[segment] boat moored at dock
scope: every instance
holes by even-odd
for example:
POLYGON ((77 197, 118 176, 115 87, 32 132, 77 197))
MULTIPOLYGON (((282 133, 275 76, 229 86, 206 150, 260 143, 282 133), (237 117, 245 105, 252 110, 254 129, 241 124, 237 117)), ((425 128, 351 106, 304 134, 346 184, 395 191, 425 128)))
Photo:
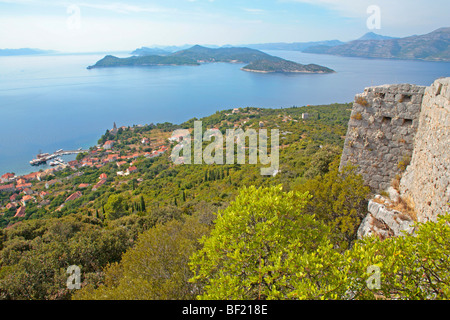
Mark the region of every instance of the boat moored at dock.
MULTIPOLYGON (((86 150, 82 150, 82 148, 77 149, 79 150, 73 150, 65 151, 62 149, 55 151, 56 152, 52 154, 46 153, 39 153, 36 157, 36 158, 30 161, 30 165, 34 166, 38 166, 44 164, 45 164, 49 161, 63 155, 67 155, 76 154, 84 152, 86 152, 86 150)), ((62 164, 65 162, 61 159, 59 158, 54 161, 51 162, 50 165, 54 166, 62 164)))

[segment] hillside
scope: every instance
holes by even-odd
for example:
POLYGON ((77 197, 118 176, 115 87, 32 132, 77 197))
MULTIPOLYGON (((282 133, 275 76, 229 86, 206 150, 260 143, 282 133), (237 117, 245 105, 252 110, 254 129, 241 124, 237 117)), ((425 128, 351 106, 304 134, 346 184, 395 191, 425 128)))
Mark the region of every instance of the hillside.
POLYGON ((162 56, 169 55, 172 53, 169 51, 158 48, 153 48, 143 47, 133 51, 131 54, 135 56, 140 56, 157 55, 162 56))
POLYGON ((353 167, 338 169, 352 104, 334 104, 326 106, 293 107, 284 109, 241 108, 221 111, 202 119, 203 130, 216 128, 223 133, 232 128, 253 129, 261 128, 278 129, 280 133, 280 169, 276 176, 260 176, 260 165, 240 164, 212 165, 175 165, 168 157, 177 143, 168 141, 175 129, 192 129, 195 118, 179 125, 169 123, 141 125, 108 131, 97 141, 101 147, 93 147, 68 167, 56 169, 39 178, 25 177, 32 185, 23 192, 1 192, 0 239, 0 300, 58 300, 69 299, 102 300, 191 300, 200 298, 213 300, 298 299, 306 300, 448 299, 450 217, 419 226, 415 235, 384 239, 375 237, 357 241, 357 230, 367 212, 368 188, 353 167), (79 291, 68 288, 67 267, 76 265, 81 267, 82 277, 79 291), (382 266, 383 278, 382 287, 367 286, 368 266, 382 266), (13 203, 24 208, 19 217, 13 203))
POLYGON ((356 40, 385 40, 396 39, 395 37, 391 37, 377 34, 373 32, 369 32, 367 33, 358 39, 356 40))
POLYGON ((269 73, 269 72, 322 73, 329 73, 334 71, 328 68, 316 65, 312 65, 306 66, 261 52, 255 49, 231 47, 221 48, 209 48, 197 45, 188 49, 179 51, 171 54, 162 56, 156 55, 145 55, 147 52, 152 53, 143 47, 134 52, 142 56, 135 56, 127 58, 119 58, 108 55, 94 65, 87 68, 90 69, 108 67, 131 66, 173 65, 198 65, 201 63, 240 63, 249 64, 242 70, 269 73))
POLYGON ((275 57, 254 49, 246 48, 235 47, 217 48, 210 48, 197 45, 189 49, 176 52, 172 56, 187 58, 195 60, 199 62, 216 62, 239 63, 250 63, 255 61, 264 59, 271 61, 277 61, 282 58, 275 57))
POLYGON ((154 55, 137 57, 135 56, 127 58, 118 58, 114 56, 108 55, 102 59, 98 61, 95 65, 87 67, 88 69, 101 68, 111 67, 134 66, 147 66, 170 65, 198 65, 200 64, 191 59, 182 57, 166 56, 160 56, 154 55))
POLYGON ((432 61, 450 61, 450 28, 442 28, 425 35, 419 35, 396 39, 378 40, 358 40, 334 47, 322 46, 311 47, 303 51, 307 53, 326 54, 342 56, 372 58, 403 59, 414 59, 432 61))
MULTIPOLYGON (((216 128, 223 131, 240 126, 243 130, 259 128, 261 122, 268 129, 280 129, 280 174, 274 177, 260 176, 260 165, 240 164, 220 165, 174 165, 169 156, 174 145, 168 139, 176 129, 193 127, 194 118, 180 125, 166 123, 127 127, 119 127, 115 134, 108 130, 98 141, 103 147, 106 140, 116 142, 111 149, 92 147, 88 154, 81 154, 76 161, 66 168, 57 168, 37 180, 35 176, 24 177, 31 185, 26 194, 17 192, 0 192, 0 269, 0 299, 69 299, 75 292, 67 289, 65 269, 72 264, 83 266, 83 286, 96 285, 104 281, 105 269, 108 265, 120 261, 123 254, 135 246, 140 235, 158 225, 181 224, 187 215, 200 220, 202 226, 210 226, 218 210, 227 207, 243 187, 284 185, 288 190, 296 185, 329 171, 328 165, 341 153, 351 108, 349 104, 336 104, 327 106, 296 107, 281 109, 242 108, 235 110, 224 110, 202 119, 203 129, 216 128), (17 214, 17 210, 28 197, 23 217, 17 214), (302 113, 309 113, 310 119, 302 121, 302 113)), ((189 254, 189 250, 179 251, 184 254, 189 254)), ((164 231, 164 239, 170 239, 164 231)))

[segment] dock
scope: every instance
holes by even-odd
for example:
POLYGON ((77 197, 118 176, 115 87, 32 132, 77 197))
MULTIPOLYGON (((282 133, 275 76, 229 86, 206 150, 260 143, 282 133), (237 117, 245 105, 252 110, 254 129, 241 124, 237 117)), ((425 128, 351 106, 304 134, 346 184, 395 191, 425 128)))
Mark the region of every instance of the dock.
POLYGON ((77 154, 85 152, 88 152, 88 150, 82 150, 81 148, 77 150, 63 150, 61 149, 51 154, 47 153, 41 153, 36 156, 36 159, 34 159, 30 161, 30 165, 35 166, 39 166, 39 165, 47 163, 47 162, 60 156, 66 155, 77 154))

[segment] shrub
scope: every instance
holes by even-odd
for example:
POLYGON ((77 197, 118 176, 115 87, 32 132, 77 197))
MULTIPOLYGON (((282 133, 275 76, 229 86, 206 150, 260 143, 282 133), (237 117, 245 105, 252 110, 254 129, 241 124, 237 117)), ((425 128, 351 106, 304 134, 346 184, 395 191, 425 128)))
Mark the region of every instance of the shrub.
POLYGON ((362 114, 360 112, 356 113, 357 114, 351 116, 351 119, 360 121, 361 120, 363 119, 362 114))
POLYGON ((367 107, 369 105, 368 101, 364 98, 360 96, 358 96, 355 101, 358 104, 362 106, 367 107))

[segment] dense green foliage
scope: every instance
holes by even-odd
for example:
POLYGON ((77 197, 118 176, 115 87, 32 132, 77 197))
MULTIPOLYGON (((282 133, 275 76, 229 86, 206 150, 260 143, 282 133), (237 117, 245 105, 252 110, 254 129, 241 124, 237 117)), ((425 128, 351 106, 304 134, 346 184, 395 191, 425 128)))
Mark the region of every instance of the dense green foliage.
POLYGON ((202 240, 204 248, 194 255, 192 263, 193 269, 196 274, 193 280, 203 284, 206 294, 201 298, 214 299, 251 299, 286 298, 285 293, 292 275, 289 271, 290 255, 293 250, 299 254, 317 251, 317 246, 326 238, 323 225, 315 221, 311 216, 301 214, 303 209, 309 197, 307 193, 301 194, 292 192, 283 193, 281 187, 273 187, 265 189, 258 189, 251 187, 243 189, 237 199, 224 212, 219 214, 210 237, 202 240), (198 271, 195 266, 200 266, 198 271))
POLYGON ((120 261, 122 254, 132 246, 138 234, 151 227, 155 224, 153 217, 129 217, 115 224, 104 227, 99 219, 78 215, 72 215, 58 219, 34 220, 14 226, 7 231, 0 254, 0 299, 67 299, 71 293, 66 286, 67 276, 66 271, 69 266, 74 265, 81 266, 85 282, 90 283, 100 282, 102 269, 110 263, 120 261))
POLYGON ((347 248, 356 238, 357 230, 363 219, 366 215, 367 202, 366 200, 371 190, 365 185, 361 176, 355 174, 354 168, 350 167, 344 167, 341 173, 338 169, 339 161, 333 161, 330 166, 330 171, 323 176, 319 175, 303 184, 299 185, 294 189, 303 192, 308 191, 313 196, 306 207, 306 212, 314 215, 332 229, 331 237, 336 245, 343 248, 347 248))
POLYGON ((190 255, 200 248, 198 240, 209 231, 209 220, 196 216, 194 217, 185 217, 181 220, 173 220, 164 225, 160 224, 140 235, 137 244, 123 255, 121 263, 112 265, 107 268, 105 279, 102 285, 97 289, 91 284, 75 295, 73 299, 93 299, 97 300, 104 299, 109 300, 113 299, 150 300, 181 299, 194 299, 198 293, 199 287, 187 282, 192 275, 188 265, 190 255))
POLYGON ((415 235, 408 235, 383 241, 378 238, 371 238, 356 242, 352 248, 343 252, 335 249, 329 229, 309 215, 301 215, 308 194, 282 193, 281 188, 257 189, 244 189, 234 203, 218 216, 210 236, 202 239, 204 247, 192 256, 191 266, 196 275, 190 280, 204 287, 205 292, 198 298, 205 299, 406 299, 449 299, 450 275, 448 268, 450 261, 450 216, 445 216, 436 223, 419 224, 415 235), (373 270, 380 273, 374 275, 373 270))
POLYGON ((164 56, 153 55, 151 56, 135 56, 127 58, 118 58, 114 56, 108 55, 102 59, 98 61, 95 65, 88 67, 88 69, 109 67, 130 66, 141 66, 164 65, 199 65, 197 62, 191 59, 182 57, 164 56))

